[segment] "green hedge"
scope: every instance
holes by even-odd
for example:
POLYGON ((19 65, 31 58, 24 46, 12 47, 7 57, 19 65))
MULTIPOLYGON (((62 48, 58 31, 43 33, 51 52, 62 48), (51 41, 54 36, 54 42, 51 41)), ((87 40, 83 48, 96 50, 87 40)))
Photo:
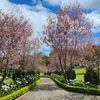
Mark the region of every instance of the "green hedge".
POLYGON ((60 87, 64 89, 72 92, 76 92, 81 93, 93 95, 100 95, 100 89, 96 88, 91 88, 93 87, 89 88, 91 87, 85 87, 73 86, 66 84, 64 84, 55 78, 51 77, 52 80, 60 87))
POLYGON ((39 83, 40 83, 41 80, 40 79, 31 84, 16 91, 15 91, 12 93, 6 96, 0 98, 0 100, 13 100, 18 97, 29 91, 29 90, 33 88, 39 83))

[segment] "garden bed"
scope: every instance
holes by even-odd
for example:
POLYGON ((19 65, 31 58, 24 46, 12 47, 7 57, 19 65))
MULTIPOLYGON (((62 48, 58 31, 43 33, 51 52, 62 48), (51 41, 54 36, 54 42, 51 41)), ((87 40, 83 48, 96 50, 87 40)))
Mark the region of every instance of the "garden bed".
POLYGON ((33 89, 39 82, 40 84, 40 79, 37 80, 33 83, 20 89, 17 89, 19 90, 12 92, 14 93, 9 94, 6 96, 0 98, 0 100, 13 100, 18 97, 22 95, 31 89, 33 89))
POLYGON ((78 86, 74 86, 67 84, 65 84, 58 79, 54 77, 51 77, 52 80, 60 87, 64 89, 72 92, 76 92, 81 93, 93 95, 100 95, 100 88, 98 89, 99 88, 89 87, 84 87, 78 86))

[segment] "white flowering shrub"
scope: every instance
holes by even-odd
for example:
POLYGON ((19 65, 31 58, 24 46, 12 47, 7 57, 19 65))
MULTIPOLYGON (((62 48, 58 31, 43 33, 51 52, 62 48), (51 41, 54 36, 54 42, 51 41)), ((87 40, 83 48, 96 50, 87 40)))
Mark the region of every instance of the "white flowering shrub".
POLYGON ((1 88, 0 91, 0 97, 4 96, 13 92, 19 89, 28 85, 32 83, 36 80, 40 78, 39 77, 32 75, 26 75, 22 78, 21 76, 21 78, 17 78, 17 80, 16 81, 11 83, 11 84, 4 83, 1 88))
POLYGON ((61 82, 65 84, 67 84, 73 86, 88 87, 97 87, 89 82, 85 82, 80 80, 73 79, 75 80, 68 79, 70 80, 68 80, 64 78, 60 75, 61 76, 57 75, 52 75, 53 78, 55 78, 61 82))

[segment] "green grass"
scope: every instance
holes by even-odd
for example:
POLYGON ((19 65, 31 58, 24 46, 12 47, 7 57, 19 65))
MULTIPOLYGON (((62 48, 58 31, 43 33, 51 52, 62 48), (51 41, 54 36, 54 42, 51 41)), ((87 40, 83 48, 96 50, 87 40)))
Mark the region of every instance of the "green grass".
POLYGON ((86 72, 86 68, 77 68, 76 70, 75 68, 76 78, 77 80, 81 80, 84 81, 84 75, 86 72))
POLYGON ((86 72, 86 68, 78 68, 76 69, 75 70, 76 74, 78 75, 82 75, 86 72))
POLYGON ((79 80, 84 81, 84 75, 76 75, 76 79, 79 80))
POLYGON ((4 82, 8 84, 10 84, 14 82, 11 78, 7 78, 4 82))
MULTIPOLYGON (((14 82, 12 79, 12 78, 7 77, 4 81, 5 83, 10 84, 14 82)), ((1 81, 2 77, 0 74, 0 79, 1 81)))

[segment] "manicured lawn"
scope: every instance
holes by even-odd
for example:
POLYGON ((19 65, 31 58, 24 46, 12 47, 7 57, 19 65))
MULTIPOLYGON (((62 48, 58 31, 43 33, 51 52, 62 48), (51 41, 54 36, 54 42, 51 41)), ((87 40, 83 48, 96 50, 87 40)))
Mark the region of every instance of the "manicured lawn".
POLYGON ((84 74, 86 73, 86 69, 84 68, 78 68, 76 69, 75 70, 76 74, 76 78, 77 80, 81 80, 84 81, 84 74))
POLYGON ((84 68, 79 68, 75 69, 76 74, 79 75, 83 75, 86 71, 86 69, 84 68))
MULTIPOLYGON (((7 77, 4 82, 8 84, 10 84, 14 82, 12 79, 13 78, 9 78, 7 77)), ((2 77, 3 76, 0 76, 0 80, 2 77)))
POLYGON ((79 80, 85 81, 84 80, 84 75, 76 75, 76 79, 79 80))
POLYGON ((14 82, 11 78, 7 78, 4 82, 8 84, 10 84, 14 82))

